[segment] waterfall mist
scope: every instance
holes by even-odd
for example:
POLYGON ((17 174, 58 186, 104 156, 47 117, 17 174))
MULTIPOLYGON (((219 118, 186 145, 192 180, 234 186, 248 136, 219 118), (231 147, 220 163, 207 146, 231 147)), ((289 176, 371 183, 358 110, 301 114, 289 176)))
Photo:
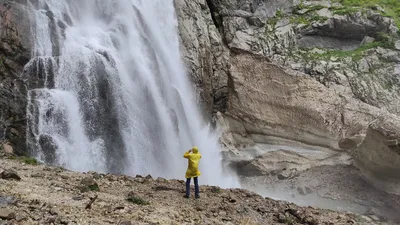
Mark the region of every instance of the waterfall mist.
POLYGON ((201 182, 226 187, 238 186, 238 180, 223 169, 217 136, 203 120, 197 106, 194 91, 185 72, 179 50, 179 41, 175 11, 172 0, 31 0, 32 33, 34 34, 32 59, 25 68, 24 76, 34 76, 39 78, 39 83, 30 86, 28 112, 28 146, 31 153, 44 162, 63 166, 72 170, 83 171, 93 170, 101 172, 123 173, 128 175, 141 174, 150 174, 167 178, 184 178, 187 163, 182 154, 196 144, 203 156, 200 165, 202 173, 201 182))

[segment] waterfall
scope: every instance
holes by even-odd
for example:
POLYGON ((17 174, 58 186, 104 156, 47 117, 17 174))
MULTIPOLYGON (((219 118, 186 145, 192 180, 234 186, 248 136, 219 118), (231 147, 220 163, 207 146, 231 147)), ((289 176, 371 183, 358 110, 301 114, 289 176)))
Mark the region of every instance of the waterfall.
POLYGON ((35 78, 37 82, 31 82, 29 87, 27 115, 28 119, 27 143, 30 152, 41 161, 79 171, 93 171, 129 174, 147 174, 169 178, 184 178, 187 163, 182 154, 193 146, 198 146, 203 157, 200 164, 202 182, 227 187, 237 186, 236 179, 222 169, 218 138, 202 120, 193 91, 181 60, 176 18, 173 0, 28 0, 32 18, 33 49, 31 61, 27 64, 23 75, 29 79, 35 78))

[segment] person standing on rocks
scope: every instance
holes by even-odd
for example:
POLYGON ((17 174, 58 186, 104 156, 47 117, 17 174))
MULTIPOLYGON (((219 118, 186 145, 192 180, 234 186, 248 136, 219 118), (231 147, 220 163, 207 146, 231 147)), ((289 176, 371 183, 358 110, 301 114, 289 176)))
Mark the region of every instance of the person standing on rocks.
POLYGON ((198 178, 201 174, 198 168, 198 165, 201 158, 201 154, 199 152, 197 147, 193 147, 192 149, 184 153, 184 158, 188 158, 188 168, 186 172, 186 193, 185 198, 189 198, 190 196, 190 188, 191 178, 194 178, 195 190, 195 197, 196 199, 200 198, 199 191, 198 178))

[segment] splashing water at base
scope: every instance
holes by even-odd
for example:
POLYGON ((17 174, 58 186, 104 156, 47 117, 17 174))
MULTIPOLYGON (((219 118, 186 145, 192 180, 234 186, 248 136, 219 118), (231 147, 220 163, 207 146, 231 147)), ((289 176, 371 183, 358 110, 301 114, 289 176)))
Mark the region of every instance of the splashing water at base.
POLYGON ((238 187, 238 180, 227 171, 223 171, 217 137, 202 120, 191 87, 180 58, 177 24, 173 0, 68 0, 64 1, 54 0, 32 0, 30 6, 35 25, 32 30, 35 42, 32 60, 26 67, 24 76, 38 77, 38 83, 30 86, 28 113, 28 146, 31 152, 43 161, 64 166, 71 169, 81 171, 95 170, 97 171, 130 174, 148 174, 170 178, 183 178, 187 164, 182 154, 194 145, 198 146, 203 156, 199 166, 202 171, 201 182, 226 187, 238 187))

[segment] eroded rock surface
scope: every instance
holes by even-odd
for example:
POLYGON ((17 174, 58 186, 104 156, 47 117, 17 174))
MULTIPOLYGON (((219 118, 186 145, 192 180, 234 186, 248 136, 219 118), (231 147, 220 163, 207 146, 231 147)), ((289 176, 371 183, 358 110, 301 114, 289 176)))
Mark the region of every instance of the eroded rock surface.
POLYGON ((26 149, 25 143, 26 117, 26 113, 27 91, 24 80, 20 76, 23 70, 25 64, 29 61, 30 55, 30 21, 25 6, 17 1, 2 0, 0 6, 0 143, 10 142, 16 153, 23 153, 26 149))
POLYGON ((226 107, 227 97, 228 71, 229 67, 229 51, 223 43, 222 38, 213 21, 211 12, 207 4, 206 0, 175 0, 175 4, 178 18, 182 52, 182 57, 187 66, 187 70, 196 88, 199 99, 202 103, 206 112, 208 112, 208 119, 212 113, 219 111, 225 111, 226 107))
MULTIPOLYGON (((217 31, 218 46, 224 46, 224 60, 228 60, 227 73, 213 73, 219 76, 228 76, 220 79, 217 86, 225 86, 226 108, 213 108, 214 116, 222 132, 221 142, 229 152, 225 152, 236 164, 254 166, 247 171, 257 174, 270 173, 268 162, 263 162, 244 150, 260 144, 271 144, 295 146, 305 144, 311 146, 317 146, 339 152, 343 157, 344 162, 334 161, 338 163, 347 163, 349 153, 368 178, 370 173, 384 175, 387 171, 388 177, 378 185, 386 190, 394 190, 398 185, 395 177, 400 167, 397 158, 399 154, 396 146, 387 147, 384 143, 400 137, 389 136, 388 132, 377 134, 372 132, 372 126, 386 128, 386 123, 397 120, 400 110, 399 90, 400 84, 397 78, 400 54, 396 48, 398 27, 393 19, 384 16, 384 9, 378 6, 366 8, 360 7, 351 7, 330 1, 210 1, 179 1, 178 10, 194 16, 186 18, 185 23, 198 25, 198 29, 191 29, 191 37, 200 40, 207 40, 204 30, 212 22, 217 31), (195 5, 204 10, 200 13, 196 9, 195 5), (201 21, 208 21, 207 25, 201 21)), ((186 58, 206 59, 204 55, 195 54, 203 49, 183 41, 183 53, 186 58), (187 45, 192 47, 189 52, 187 45)), ((217 83, 209 82, 199 91, 210 90, 217 83)), ((184 25, 181 21, 180 26, 181 36, 185 37, 184 25)), ((390 126, 388 131, 394 131, 400 127, 390 126)), ((335 153, 330 151, 330 157, 335 157, 335 153)))

